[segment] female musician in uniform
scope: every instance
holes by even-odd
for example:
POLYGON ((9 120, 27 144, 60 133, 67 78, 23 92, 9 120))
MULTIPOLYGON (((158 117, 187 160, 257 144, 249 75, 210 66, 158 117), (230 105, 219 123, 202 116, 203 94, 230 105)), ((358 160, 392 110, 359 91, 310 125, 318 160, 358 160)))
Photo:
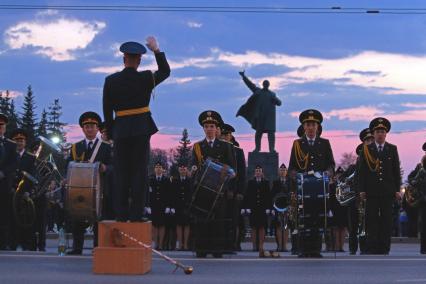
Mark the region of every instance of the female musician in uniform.
POLYGON ((258 164, 255 168, 254 179, 249 180, 247 188, 245 212, 250 214, 250 224, 252 231, 252 238, 253 250, 259 250, 259 257, 269 257, 269 252, 264 250, 265 228, 267 224, 267 215, 270 214, 271 208, 271 199, 269 181, 264 178, 263 173, 263 168, 258 164))

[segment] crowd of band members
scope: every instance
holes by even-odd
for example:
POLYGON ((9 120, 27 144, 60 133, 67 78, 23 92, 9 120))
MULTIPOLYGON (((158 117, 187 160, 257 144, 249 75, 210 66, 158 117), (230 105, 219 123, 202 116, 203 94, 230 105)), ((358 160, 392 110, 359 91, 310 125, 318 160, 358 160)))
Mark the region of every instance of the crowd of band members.
MULTIPOLYGON (((4 139, 2 155, 17 153, 14 160, 12 155, 3 159, 2 172, 10 175, 10 189, 3 201, 2 212, 8 216, 8 231, 2 230, 2 249, 16 249, 19 245, 25 250, 37 250, 44 251, 46 246, 46 230, 53 231, 53 223, 59 231, 64 225, 64 186, 53 181, 46 194, 34 199, 36 210, 36 222, 32 228, 23 228, 14 223, 13 212, 11 205, 11 194, 22 176, 21 172, 35 173, 35 157, 31 152, 26 150, 26 132, 18 129, 11 136, 12 140, 4 139)), ((153 170, 154 174, 149 178, 149 195, 145 213, 153 222, 153 240, 158 249, 171 249, 190 250, 191 220, 188 208, 191 198, 191 172, 185 164, 178 164, 178 177, 170 177, 165 170, 165 165, 157 162, 153 170)), ((285 229, 281 226, 277 211, 273 204, 275 195, 285 193, 289 204, 291 197, 287 167, 283 163, 278 170, 278 179, 271 183, 265 179, 262 167, 257 165, 253 177, 249 178, 247 184, 239 184, 238 194, 241 201, 239 206, 240 214, 231 214, 238 236, 235 241, 234 248, 240 250, 240 242, 245 235, 244 217, 249 219, 253 250, 264 252, 265 229, 276 234, 277 251, 287 251, 287 244, 293 230, 291 222, 285 229)), ((329 186, 331 195, 329 221, 331 234, 326 239, 326 249, 343 251, 343 244, 347 229, 349 234, 349 249, 352 254, 356 253, 358 246, 358 216, 356 203, 342 207, 333 196, 338 179, 342 180, 353 172, 357 165, 352 165, 344 172, 341 168, 337 169, 329 186)), ((76 153, 69 152, 68 160, 89 160, 90 150, 86 147, 93 139, 93 143, 105 142, 104 154, 100 154, 98 159, 106 165, 111 164, 111 149, 108 141, 102 142, 97 133, 100 119, 96 114, 89 112, 82 115, 80 122, 85 139, 75 144, 76 153)), ((417 209, 410 208, 404 199, 400 202, 392 202, 397 221, 400 205, 404 208, 404 212, 409 212, 410 236, 417 237, 416 221, 418 216, 417 209)), ((74 244, 72 253, 81 253, 85 230, 89 224, 73 224, 74 244)), ((233 128, 228 125, 219 134, 221 138, 236 142, 232 135, 233 128)), ((374 142, 371 134, 361 132, 360 139, 366 144, 374 142)), ((425 163, 424 159, 409 176, 409 180, 413 179, 425 163)), ((4 128, 8 118, 0 114, 0 127, 4 128)), ((110 204, 107 219, 113 219, 112 204, 110 204)), ((296 253, 296 244, 292 239, 292 253, 296 253)), ((361 252, 364 252, 366 244, 359 242, 361 252)), ((421 220, 424 220, 424 209, 420 209, 421 220)), ((108 166, 100 170, 108 173, 108 166)), ((105 196, 110 196, 111 192, 107 189, 105 196)), ((362 148, 358 147, 357 154, 362 148)), ((424 252, 424 243, 421 250, 424 252)))

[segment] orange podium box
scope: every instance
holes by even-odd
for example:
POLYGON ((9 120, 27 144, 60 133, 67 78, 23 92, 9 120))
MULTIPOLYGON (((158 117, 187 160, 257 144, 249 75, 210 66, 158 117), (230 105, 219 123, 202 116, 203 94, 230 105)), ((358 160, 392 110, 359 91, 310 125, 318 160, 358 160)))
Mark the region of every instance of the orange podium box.
POLYGON ((93 272, 97 274, 146 274, 151 270, 152 256, 152 251, 144 247, 132 240, 122 234, 123 233, 145 244, 150 245, 152 240, 151 233, 151 222, 146 222, 142 223, 136 222, 129 223, 125 222, 103 221, 98 224, 98 247, 94 248, 93 268, 93 272))

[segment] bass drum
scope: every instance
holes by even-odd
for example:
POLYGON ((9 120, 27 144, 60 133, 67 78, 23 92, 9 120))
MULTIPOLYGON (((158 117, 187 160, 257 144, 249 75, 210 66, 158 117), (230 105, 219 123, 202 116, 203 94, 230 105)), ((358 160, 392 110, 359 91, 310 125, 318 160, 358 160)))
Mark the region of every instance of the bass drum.
POLYGON ((93 224, 101 218, 103 196, 99 169, 100 163, 88 163, 70 162, 68 166, 67 176, 66 197, 65 204, 68 217, 73 221, 87 222, 93 224))

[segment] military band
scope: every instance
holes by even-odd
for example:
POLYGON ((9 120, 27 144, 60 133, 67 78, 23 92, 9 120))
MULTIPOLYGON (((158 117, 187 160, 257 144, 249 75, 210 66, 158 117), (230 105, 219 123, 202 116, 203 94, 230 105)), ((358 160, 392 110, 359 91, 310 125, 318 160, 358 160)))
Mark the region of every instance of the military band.
MULTIPOLYGON (((329 227, 334 227, 333 243, 338 251, 343 251, 346 223, 349 230, 349 253, 353 255, 360 249, 361 254, 389 254, 391 243, 393 203, 400 199, 401 171, 397 147, 386 140, 392 124, 384 117, 375 118, 358 134, 362 143, 356 148, 357 160, 347 168, 335 171, 336 166, 330 141, 322 137, 323 117, 319 110, 309 109, 300 113, 297 134, 299 138, 293 141, 288 168, 283 162, 278 170, 278 178, 271 183, 264 178, 264 165, 256 164, 253 177, 247 178, 245 156, 234 136, 235 128, 224 122, 218 111, 208 110, 199 113, 198 121, 205 137, 193 145, 191 160, 187 163, 177 163, 178 175, 171 177, 166 174, 166 165, 155 160, 153 176, 148 177, 148 168, 151 136, 158 131, 149 107, 152 93, 157 86, 170 76, 170 67, 155 38, 149 37, 146 45, 154 54, 158 69, 154 72, 137 70, 147 49, 137 42, 126 42, 119 48, 123 55, 124 70, 106 77, 103 90, 103 107, 104 123, 97 113, 90 111, 82 113, 78 121, 85 139, 72 144, 64 163, 99 163, 103 210, 93 223, 68 216, 65 221, 72 233, 73 243, 69 255, 79 255, 83 253, 84 236, 87 228, 93 226, 95 247, 97 243, 97 220, 114 219, 119 222, 152 222, 154 248, 163 249, 195 250, 197 257, 205 257, 208 252, 217 257, 241 248, 240 244, 245 235, 245 227, 241 226, 243 217, 249 216, 251 239, 254 251, 259 251, 259 257, 280 256, 265 250, 265 233, 268 217, 272 218, 278 252, 288 252, 287 244, 291 232, 291 252, 301 257, 321 257, 322 243, 329 227), (216 183, 220 185, 211 200, 202 200, 202 206, 212 206, 207 218, 192 211, 202 179, 207 173, 209 162, 220 175, 216 183), (349 180, 351 193, 356 196, 344 205, 337 199, 341 184, 349 180), (315 196, 305 196, 304 187, 311 180, 315 182, 321 181, 322 190, 315 196), (302 213, 318 205, 323 211, 318 216, 302 213)), ((54 197, 58 188, 65 191, 67 180, 52 180, 46 192, 34 196, 31 186, 20 192, 24 180, 37 173, 38 157, 27 150, 28 135, 24 129, 17 129, 9 135, 12 140, 5 138, 8 117, 0 112, 0 250, 15 249, 46 251, 46 217, 48 197, 57 202, 66 202, 63 197, 54 197), (34 220, 28 224, 20 223, 21 213, 16 207, 17 198, 34 213, 34 220)), ((417 209, 420 220, 421 254, 426 254, 426 154, 415 169, 409 174, 405 197, 409 205, 417 209)), ((250 121, 256 130, 255 153, 260 151, 262 133, 268 133, 270 152, 275 152, 275 124, 264 110, 259 112, 267 117, 265 125, 258 125, 250 101, 238 112, 250 121)), ((269 89, 269 82, 265 81, 262 89, 257 87, 241 72, 242 79, 257 97, 263 95, 275 117, 275 107, 281 105, 281 101, 269 89)), ((426 142, 422 150, 426 151, 426 142)))

